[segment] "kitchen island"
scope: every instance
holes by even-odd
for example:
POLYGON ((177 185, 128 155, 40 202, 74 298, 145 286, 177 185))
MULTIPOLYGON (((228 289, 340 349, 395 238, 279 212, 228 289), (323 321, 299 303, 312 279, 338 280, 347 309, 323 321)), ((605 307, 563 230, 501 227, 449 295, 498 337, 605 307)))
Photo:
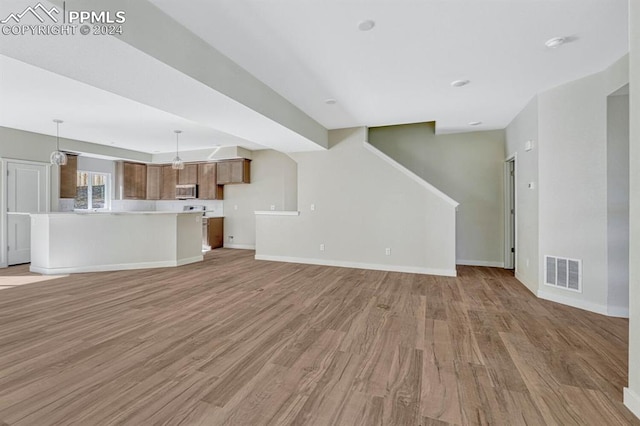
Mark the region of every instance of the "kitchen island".
POLYGON ((42 274, 66 274, 71 273, 120 270, 178 266, 203 260, 202 249, 202 212, 168 212, 152 211, 150 212, 134 212, 44 213, 31 215, 31 262, 30 271, 42 274))

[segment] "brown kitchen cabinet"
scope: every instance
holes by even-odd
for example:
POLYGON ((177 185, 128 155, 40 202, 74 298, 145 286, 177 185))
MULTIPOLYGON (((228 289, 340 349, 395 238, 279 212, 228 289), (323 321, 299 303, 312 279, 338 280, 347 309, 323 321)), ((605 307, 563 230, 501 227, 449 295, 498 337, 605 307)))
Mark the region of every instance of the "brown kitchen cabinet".
POLYGON ((198 163, 185 163, 183 169, 178 171, 178 185, 193 184, 197 184, 198 176, 198 163))
POLYGON ((161 192, 161 200, 176 200, 176 187, 178 179, 178 175, 177 170, 173 169, 171 165, 162 165, 161 192))
POLYGON ((223 223, 225 218, 219 217, 214 218, 208 218, 208 245, 213 249, 223 247, 224 230, 223 223))
POLYGON ((239 159, 235 160, 231 160, 221 161, 217 163, 217 183, 218 185, 250 183, 250 164, 251 160, 245 159, 239 159))
POLYGON ((198 199, 217 200, 223 199, 223 186, 217 184, 217 163, 201 163, 197 165, 198 169, 198 177, 197 181, 198 187, 198 199))
POLYGON ((146 199, 147 183, 147 164, 138 163, 124 162, 123 167, 123 199, 146 199))
POLYGON ((158 165, 147 165, 147 184, 146 199, 151 200, 161 200, 162 176, 162 166, 158 165))
POLYGON ((59 198, 75 198, 77 190, 77 155, 67 154, 67 164, 60 167, 60 177, 59 198))

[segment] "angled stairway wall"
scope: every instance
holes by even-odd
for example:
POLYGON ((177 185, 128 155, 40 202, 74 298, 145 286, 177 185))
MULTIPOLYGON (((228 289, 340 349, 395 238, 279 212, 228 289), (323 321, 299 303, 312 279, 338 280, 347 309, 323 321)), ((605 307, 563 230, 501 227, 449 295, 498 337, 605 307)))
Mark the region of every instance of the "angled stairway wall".
POLYGON ((256 259, 271 260, 443 275, 455 276, 455 219, 457 202, 437 190, 366 145, 366 128, 355 128, 330 131, 330 149, 326 151, 290 154, 298 165, 298 212, 287 215, 277 212, 256 215, 256 259))
POLYGON ((504 266, 504 215, 503 198, 504 176, 504 150, 505 136, 503 130, 441 135, 436 135, 434 131, 434 122, 369 128, 369 143, 460 203, 458 208, 456 229, 457 263, 463 264, 500 267, 504 266))

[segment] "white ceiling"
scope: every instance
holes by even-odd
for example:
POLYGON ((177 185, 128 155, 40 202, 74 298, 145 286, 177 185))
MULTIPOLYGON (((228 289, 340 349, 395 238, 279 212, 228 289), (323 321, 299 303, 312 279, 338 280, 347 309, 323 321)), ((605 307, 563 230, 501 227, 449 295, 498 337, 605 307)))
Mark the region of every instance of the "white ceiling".
POLYGON ((436 120, 438 133, 504 128, 536 93, 574 79, 603 70, 628 51, 628 0, 450 0, 444 1, 422 0, 289 0, 275 1, 253 0, 236 1, 214 0, 150 0, 157 6, 328 128, 385 125, 436 120), (556 49, 545 48, 545 41, 555 36, 572 37, 574 41, 556 49), (373 30, 364 33, 357 29, 358 22, 371 18, 376 24, 373 30), (458 79, 471 79, 471 84, 462 88, 452 88, 449 83, 458 79), (339 102, 332 106, 323 103, 326 98, 334 98, 339 102), (470 128, 470 121, 483 121, 482 125, 470 128))
POLYGON ((241 146, 250 150, 265 149, 262 146, 169 113, 52 72, 0 55, 0 91, 3 100, 0 104, 0 125, 43 134, 55 134, 56 127, 52 120, 58 118, 66 121, 60 127, 60 136, 149 153, 171 152, 176 150, 175 129, 181 130, 180 149, 184 151, 214 148, 218 146, 241 146))
MULTIPOLYGON (((504 128, 536 93, 606 68, 628 51, 627 0, 446 0, 285 0, 275 1, 253 0, 150 0, 159 8, 258 78, 325 127, 336 128, 436 121, 439 133, 504 128), (574 41, 554 50, 545 48, 544 41, 555 36, 570 36, 574 41), (371 32, 359 32, 356 24, 367 18, 377 23, 371 32), (452 89, 450 81, 469 78, 471 85, 452 89), (323 103, 326 98, 337 99, 335 106, 323 103), (483 121, 481 126, 469 127, 470 121, 483 121)), ((113 37, 75 38, 71 49, 60 37, 30 38, 4 37, 0 49, 0 125, 47 134, 56 134, 52 118, 62 118, 61 136, 152 153, 175 150, 174 128, 182 128, 181 150, 203 149, 218 145, 239 145, 252 150, 267 147, 288 151, 319 149, 310 141, 113 37)), ((10 2, 1 2, 0 12, 5 12, 10 2)))

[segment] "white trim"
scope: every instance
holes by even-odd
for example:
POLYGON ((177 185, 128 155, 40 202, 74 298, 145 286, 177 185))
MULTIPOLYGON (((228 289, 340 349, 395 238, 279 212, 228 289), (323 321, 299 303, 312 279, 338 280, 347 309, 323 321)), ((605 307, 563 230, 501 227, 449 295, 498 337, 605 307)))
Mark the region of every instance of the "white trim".
POLYGON ((374 270, 411 273, 433 275, 456 277, 456 270, 427 268, 409 266, 391 265, 375 264, 325 259, 303 258, 282 256, 260 255, 255 255, 256 260, 276 261, 277 262, 296 263, 318 265, 350 268, 374 270))
POLYGON ((615 306, 608 306, 607 315, 608 316, 612 317, 625 318, 629 318, 629 307, 615 306))
POLYGON ((255 245, 243 244, 224 244, 224 248, 237 249, 251 250, 255 250, 255 245))
POLYGON ((39 273, 45 275, 56 275, 78 273, 93 272, 116 271, 121 270, 144 269, 152 268, 173 267, 181 266, 187 264, 203 261, 203 255, 191 257, 182 259, 167 261, 146 262, 118 264, 80 266, 76 267, 49 268, 38 267, 30 266, 30 272, 39 273))
POLYGON ((299 216, 301 212, 297 211, 255 211, 254 213, 255 215, 276 216, 299 216))
POLYGON ((623 400, 624 404, 634 415, 640 419, 640 395, 633 390, 625 386, 624 391, 624 395, 623 400))
POLYGON ((503 268, 517 269, 518 261, 518 251, 517 247, 518 237, 518 209, 517 202, 518 198, 517 157, 517 153, 515 153, 504 160, 503 167, 503 171, 504 189, 503 193, 504 219, 504 234, 503 247, 504 251, 503 268), (508 180, 509 182, 509 169, 508 165, 513 160, 514 168, 514 186, 513 190, 514 196, 514 246, 515 250, 514 259, 514 264, 510 266, 511 255, 511 251, 508 243, 510 231, 510 208, 507 202, 510 198, 508 180))
POLYGON ((372 145, 367 141, 363 141, 364 147, 371 152, 379 157, 404 174, 408 177, 439 197, 454 207, 456 207, 460 204, 422 178, 405 167, 398 162, 381 151, 372 145))
POLYGON ((459 265, 470 266, 474 266, 493 267, 504 268, 504 262, 487 261, 473 260, 456 260, 456 264, 459 265))
POLYGON ((580 300, 575 299, 575 298, 563 295, 557 295, 553 293, 545 291, 544 289, 538 289, 537 294, 539 298, 562 304, 585 310, 607 316, 609 316, 607 306, 591 302, 580 300))

